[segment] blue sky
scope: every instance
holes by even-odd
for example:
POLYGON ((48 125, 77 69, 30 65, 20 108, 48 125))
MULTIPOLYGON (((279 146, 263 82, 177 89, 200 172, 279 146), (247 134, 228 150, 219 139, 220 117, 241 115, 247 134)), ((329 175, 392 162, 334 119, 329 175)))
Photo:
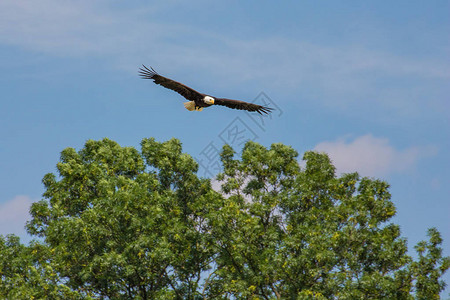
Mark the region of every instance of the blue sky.
POLYGON ((15 233, 27 239, 23 227, 30 203, 39 200, 44 190, 40 180, 47 172, 54 172, 61 150, 67 147, 81 148, 86 140, 108 137, 125 146, 138 146, 143 137, 154 137, 162 142, 175 136, 183 142, 184 150, 199 159, 214 148, 220 148, 232 129, 246 129, 247 137, 266 145, 279 142, 292 146, 301 153, 312 149, 328 152, 340 172, 358 171, 363 175, 385 179, 391 184, 392 199, 399 210, 393 222, 399 223, 410 248, 425 237, 427 228, 434 226, 444 235, 444 253, 450 256, 450 123, 450 28, 450 1, 287 1, 275 3, 271 1, 157 1, 109 1, 1 0, 0 5, 0 155, 0 182, 0 234, 15 233), (182 82, 200 91, 217 96, 252 101, 263 92, 257 101, 269 99, 281 109, 262 125, 252 114, 214 106, 201 112, 189 112, 183 107, 180 95, 138 78, 137 71, 141 64, 151 65, 161 74, 182 82))

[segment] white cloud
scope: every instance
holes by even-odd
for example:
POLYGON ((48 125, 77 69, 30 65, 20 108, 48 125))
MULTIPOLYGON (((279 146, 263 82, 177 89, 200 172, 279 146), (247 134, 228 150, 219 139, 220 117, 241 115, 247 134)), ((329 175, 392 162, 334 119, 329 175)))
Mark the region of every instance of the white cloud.
POLYGON ((406 149, 400 150, 395 149, 389 142, 388 138, 378 138, 369 134, 355 138, 352 142, 342 138, 336 141, 319 143, 314 150, 327 153, 340 173, 358 172, 362 175, 369 176, 385 176, 389 174, 407 171, 413 169, 419 159, 425 156, 434 155, 437 150, 433 147, 411 147, 406 149))
POLYGON ((221 187, 222 183, 214 178, 212 178, 211 181, 211 185, 212 189, 218 192, 222 191, 221 190, 221 187))
POLYGON ((38 1, 28 0, 1 0, 0 5, 0 43, 23 47, 29 49, 61 56, 83 56, 87 55, 108 56, 115 56, 117 61, 126 53, 133 55, 139 50, 144 50, 138 46, 142 44, 147 46, 163 35, 167 37, 167 31, 173 31, 168 24, 163 28, 158 24, 143 20, 143 16, 153 10, 154 5, 149 8, 137 10, 130 9, 126 10, 116 9, 106 1, 67 1, 45 0, 38 1))
POLYGON ((22 238, 26 236, 26 231, 24 228, 26 221, 30 219, 29 210, 32 203, 33 202, 30 197, 23 195, 19 195, 6 202, 0 204, 0 235, 15 234, 22 238))

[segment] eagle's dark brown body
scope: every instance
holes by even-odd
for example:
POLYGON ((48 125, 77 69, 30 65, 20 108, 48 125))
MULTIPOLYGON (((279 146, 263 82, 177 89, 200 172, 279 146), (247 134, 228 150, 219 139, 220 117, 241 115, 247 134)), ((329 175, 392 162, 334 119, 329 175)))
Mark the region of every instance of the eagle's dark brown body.
POLYGON ((218 98, 198 92, 195 90, 183 84, 160 75, 152 68, 142 67, 139 72, 141 77, 147 79, 152 79, 155 83, 172 90, 178 93, 188 100, 193 101, 192 103, 186 103, 185 106, 188 110, 200 110, 205 107, 208 107, 212 105, 220 105, 235 109, 251 111, 255 111, 260 114, 264 113, 267 114, 271 112, 272 108, 242 101, 223 98, 218 98))

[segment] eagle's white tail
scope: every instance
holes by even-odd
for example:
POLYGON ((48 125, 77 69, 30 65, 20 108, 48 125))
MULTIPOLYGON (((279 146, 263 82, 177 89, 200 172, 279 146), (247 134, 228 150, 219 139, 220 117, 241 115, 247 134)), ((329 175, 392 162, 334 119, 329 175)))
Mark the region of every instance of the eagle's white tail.
POLYGON ((185 102, 184 105, 187 110, 191 111, 198 110, 196 111, 201 111, 204 109, 202 108, 196 108, 195 106, 195 102, 193 101, 188 101, 190 102, 185 102))

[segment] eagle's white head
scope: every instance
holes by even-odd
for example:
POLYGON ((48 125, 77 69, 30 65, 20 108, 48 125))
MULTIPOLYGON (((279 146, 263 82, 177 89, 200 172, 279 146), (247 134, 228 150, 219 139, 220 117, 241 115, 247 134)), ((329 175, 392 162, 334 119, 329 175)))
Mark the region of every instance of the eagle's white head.
POLYGON ((205 96, 203 99, 204 103, 211 105, 215 104, 214 103, 214 98, 213 98, 209 96, 205 96))

